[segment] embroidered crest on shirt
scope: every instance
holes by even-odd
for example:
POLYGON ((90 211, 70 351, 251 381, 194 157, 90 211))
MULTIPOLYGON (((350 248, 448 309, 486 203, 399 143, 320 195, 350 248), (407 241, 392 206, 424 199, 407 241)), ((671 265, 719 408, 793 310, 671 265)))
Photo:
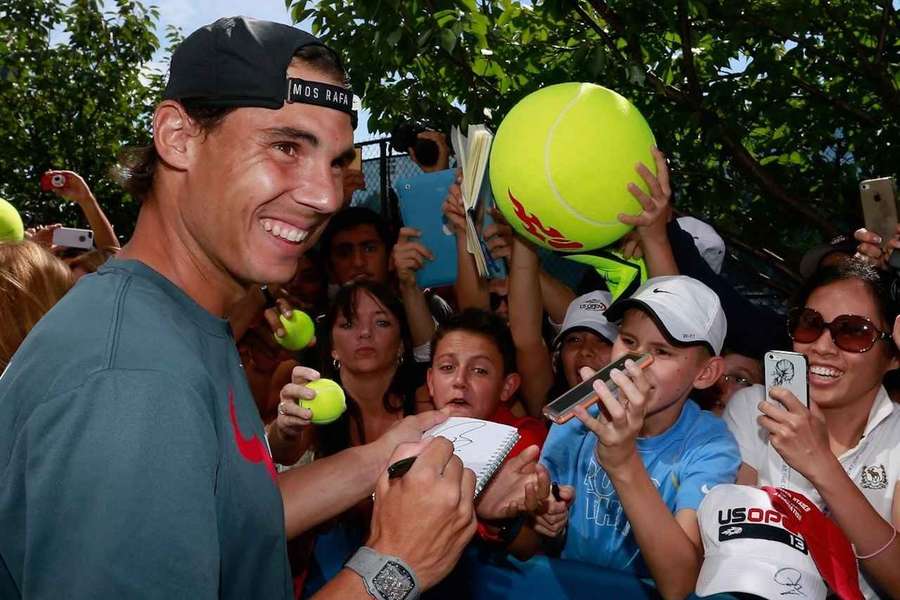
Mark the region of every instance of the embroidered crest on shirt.
POLYGON ((883 465, 878 465, 874 466, 864 466, 861 472, 860 479, 861 477, 861 487, 865 489, 885 489, 887 486, 887 479, 886 470, 883 465))

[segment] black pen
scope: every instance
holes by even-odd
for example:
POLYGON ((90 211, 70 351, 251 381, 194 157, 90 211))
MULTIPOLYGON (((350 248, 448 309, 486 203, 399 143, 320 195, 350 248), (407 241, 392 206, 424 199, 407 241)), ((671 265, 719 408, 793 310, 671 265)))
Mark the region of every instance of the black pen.
POLYGON ((388 467, 388 473, 389 479, 394 479, 402 477, 411 467, 417 458, 416 456, 412 456, 397 461, 388 467))
POLYGON ((560 493, 560 489, 558 484, 559 483, 553 482, 551 486, 551 490, 552 494, 556 501, 562 501, 562 499, 560 493))

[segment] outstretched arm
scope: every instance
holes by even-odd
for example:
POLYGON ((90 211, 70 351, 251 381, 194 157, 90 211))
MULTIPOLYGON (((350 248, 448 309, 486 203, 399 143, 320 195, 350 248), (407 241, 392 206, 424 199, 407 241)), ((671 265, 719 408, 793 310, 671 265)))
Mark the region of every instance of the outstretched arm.
POLYGON ((65 184, 60 188, 53 187, 51 191, 61 197, 74 202, 80 207, 94 234, 94 243, 97 248, 119 248, 120 245, 112 226, 87 184, 81 176, 72 171, 50 171, 51 174, 59 174, 65 176, 65 184))

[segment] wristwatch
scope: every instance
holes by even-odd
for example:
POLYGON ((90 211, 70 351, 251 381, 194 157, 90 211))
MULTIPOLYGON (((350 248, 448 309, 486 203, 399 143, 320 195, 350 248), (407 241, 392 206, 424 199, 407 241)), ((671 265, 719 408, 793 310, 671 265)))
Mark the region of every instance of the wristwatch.
POLYGON ((349 559, 345 566, 360 575, 370 595, 378 600, 417 600, 421 594, 417 578, 411 567, 402 560, 393 556, 381 554, 371 548, 363 546, 349 559))

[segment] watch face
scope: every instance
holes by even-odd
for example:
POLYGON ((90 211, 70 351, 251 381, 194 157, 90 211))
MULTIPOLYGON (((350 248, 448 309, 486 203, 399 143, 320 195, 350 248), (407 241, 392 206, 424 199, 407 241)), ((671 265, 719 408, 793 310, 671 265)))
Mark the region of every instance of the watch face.
POLYGON ((413 589, 415 584, 412 576, 409 571, 397 562, 388 561, 373 579, 374 585, 379 593, 387 600, 405 600, 413 589))

